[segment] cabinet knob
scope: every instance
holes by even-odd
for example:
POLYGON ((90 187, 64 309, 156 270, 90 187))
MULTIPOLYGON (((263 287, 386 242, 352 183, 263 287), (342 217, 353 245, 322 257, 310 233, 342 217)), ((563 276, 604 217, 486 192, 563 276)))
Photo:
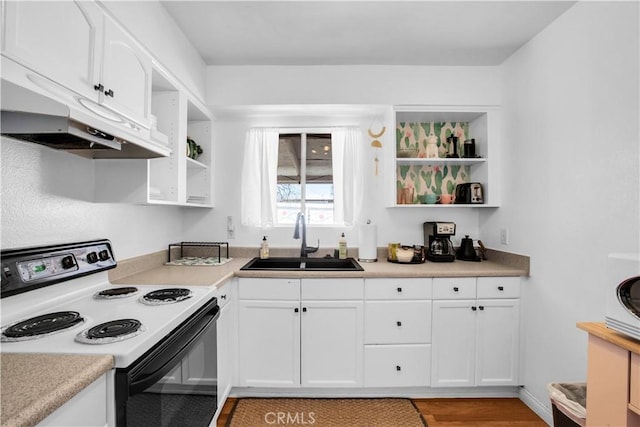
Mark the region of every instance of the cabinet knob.
POLYGON ((297 313, 299 312, 299 309, 298 308, 294 308, 294 312, 297 313))
POLYGON ((398 293, 401 293, 402 292, 402 288, 400 287, 398 287, 397 290, 398 293))
POLYGON ((307 308, 305 307, 303 307, 302 310, 303 312, 307 312, 307 308))
POLYGON ((498 290, 501 291, 505 290, 504 289, 504 287, 502 286, 498 286, 498 290))
POLYGON ((224 294, 219 297, 223 300, 225 300, 227 298, 226 294, 224 294))
POLYGON ((396 371, 401 371, 401 366, 397 365, 396 366, 396 371))
POLYGON ((104 90, 104 86, 101 84, 96 84, 98 85, 94 85, 94 90, 98 91, 102 91, 101 92, 104 90))
POLYGON ((453 290, 454 292, 458 292, 459 290, 460 289, 456 286, 452 288, 454 289, 453 290))
POLYGON ((479 310, 482 310, 480 311, 484 310, 484 306, 479 306, 479 308, 478 306, 479 310))
POLYGON ((401 321, 397 321, 396 323, 398 327, 402 326, 402 322, 401 321))
POLYGON ((472 306, 471 309, 471 310, 476 311, 477 309, 477 307, 476 306, 472 306))
POLYGON ((108 96, 112 97, 112 98, 114 97, 114 93, 112 89, 108 89, 110 90, 104 92, 105 95, 108 96))

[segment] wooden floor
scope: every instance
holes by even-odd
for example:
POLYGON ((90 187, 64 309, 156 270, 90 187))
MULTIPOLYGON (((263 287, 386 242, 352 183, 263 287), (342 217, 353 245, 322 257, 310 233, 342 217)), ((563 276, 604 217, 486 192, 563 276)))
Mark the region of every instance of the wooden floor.
MULTIPOLYGON (((411 399, 421 412, 429 427, 547 427, 546 423, 521 401, 516 398, 481 398, 477 399, 457 398, 452 399, 436 398, 432 399, 411 399)), ((217 423, 217 427, 224 427, 236 399, 230 397, 225 404, 217 423)))

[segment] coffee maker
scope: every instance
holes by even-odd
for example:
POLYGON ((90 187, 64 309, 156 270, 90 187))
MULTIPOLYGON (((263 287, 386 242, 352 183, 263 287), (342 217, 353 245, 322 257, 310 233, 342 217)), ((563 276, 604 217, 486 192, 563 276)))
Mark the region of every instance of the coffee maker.
POLYGON ((424 242, 426 253, 426 259, 435 262, 452 262, 456 259, 456 254, 449 236, 455 235, 456 224, 452 222, 426 222, 423 224, 424 236, 424 242))

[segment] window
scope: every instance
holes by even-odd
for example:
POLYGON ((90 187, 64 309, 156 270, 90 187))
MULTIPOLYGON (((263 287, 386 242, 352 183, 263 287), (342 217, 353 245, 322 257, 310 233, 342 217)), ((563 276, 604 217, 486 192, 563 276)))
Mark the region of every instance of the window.
POLYGON ((295 224, 297 212, 304 212, 308 224, 317 225, 331 225, 335 223, 334 208, 334 193, 332 151, 332 142, 331 133, 284 133, 279 135, 278 149, 277 183, 276 206, 276 225, 295 224))

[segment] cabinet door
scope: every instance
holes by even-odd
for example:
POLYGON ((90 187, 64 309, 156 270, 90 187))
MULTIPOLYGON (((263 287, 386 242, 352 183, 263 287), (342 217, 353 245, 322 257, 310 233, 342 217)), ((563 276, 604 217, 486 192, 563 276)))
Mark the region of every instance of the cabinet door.
POLYGON ((478 309, 476 318, 477 324, 477 360, 475 380, 476 386, 518 385, 519 353, 519 300, 512 300, 507 299, 503 300, 477 300, 478 309))
POLYGON ((363 301, 302 301, 302 343, 301 347, 302 369, 301 377, 303 386, 314 387, 357 387, 362 386, 363 347, 363 301))
POLYGON ((239 380, 241 386, 296 387, 300 382, 300 317, 298 301, 281 301, 239 300, 239 356, 238 360, 239 380))
POLYGON ((109 18, 105 16, 104 27, 104 50, 100 82, 105 86, 100 101, 105 105, 137 122, 148 126, 150 112, 152 65, 152 61, 150 56, 140 48, 130 36, 109 18))
POLYGON ((217 321, 217 381, 218 406, 221 407, 228 396, 233 383, 234 363, 235 357, 233 339, 235 328, 234 322, 237 317, 235 316, 236 310, 231 287, 233 283, 228 283, 220 291, 218 298, 219 304, 222 300, 220 316, 217 321))
POLYGON ((99 75, 98 62, 101 57, 100 44, 97 39, 102 33, 102 24, 103 14, 93 2, 65 1, 10 1, 2 3, 5 9, 4 22, 4 43, 2 49, 4 54, 25 66, 68 88, 95 100, 99 99, 93 85, 98 84, 99 75))
POLYGON ((476 311, 471 308, 476 306, 475 300, 441 300, 433 301, 432 336, 432 354, 431 387, 457 387, 474 385, 475 347, 475 327, 476 311))

